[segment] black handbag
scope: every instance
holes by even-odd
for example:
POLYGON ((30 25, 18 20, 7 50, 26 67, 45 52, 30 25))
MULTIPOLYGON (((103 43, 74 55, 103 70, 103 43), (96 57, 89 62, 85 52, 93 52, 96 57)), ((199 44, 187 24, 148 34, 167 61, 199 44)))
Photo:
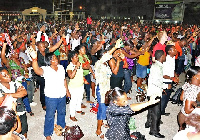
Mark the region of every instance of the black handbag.
POLYGON ((64 136, 64 140, 80 140, 84 135, 82 131, 78 125, 74 125, 76 126, 73 126, 65 128, 65 131, 61 134, 64 136))
POLYGON ((71 99, 70 97, 66 97, 66 104, 69 104, 71 99))

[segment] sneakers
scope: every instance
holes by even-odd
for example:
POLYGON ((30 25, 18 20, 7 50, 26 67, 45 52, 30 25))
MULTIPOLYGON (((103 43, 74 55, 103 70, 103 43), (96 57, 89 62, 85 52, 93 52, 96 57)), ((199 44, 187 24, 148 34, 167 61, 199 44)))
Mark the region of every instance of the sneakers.
POLYGON ((29 106, 36 106, 38 104, 34 102, 33 102, 29 104, 31 105, 29 106))

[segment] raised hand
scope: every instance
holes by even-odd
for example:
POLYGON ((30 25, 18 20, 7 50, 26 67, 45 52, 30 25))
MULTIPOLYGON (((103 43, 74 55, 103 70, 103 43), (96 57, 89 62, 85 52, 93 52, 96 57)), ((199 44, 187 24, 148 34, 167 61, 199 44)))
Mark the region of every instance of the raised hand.
POLYGON ((155 104, 159 102, 161 100, 159 99, 155 99, 156 97, 155 96, 151 96, 149 101, 149 105, 155 104))
POLYGON ((123 45, 122 39, 121 38, 117 40, 116 43, 115 48, 120 48, 121 46, 122 45, 123 45))
POLYGON ((37 52, 31 47, 27 48, 27 49, 29 53, 32 58, 33 59, 37 59, 37 52))

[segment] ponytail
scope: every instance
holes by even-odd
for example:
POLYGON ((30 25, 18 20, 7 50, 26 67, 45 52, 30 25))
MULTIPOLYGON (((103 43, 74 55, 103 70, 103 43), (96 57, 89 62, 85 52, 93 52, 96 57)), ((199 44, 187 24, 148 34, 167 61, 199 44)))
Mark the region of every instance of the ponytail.
POLYGON ((107 92, 105 95, 105 104, 110 104, 111 101, 114 101, 118 99, 118 97, 120 97, 126 93, 121 89, 119 87, 115 87, 115 88, 108 91, 107 92))

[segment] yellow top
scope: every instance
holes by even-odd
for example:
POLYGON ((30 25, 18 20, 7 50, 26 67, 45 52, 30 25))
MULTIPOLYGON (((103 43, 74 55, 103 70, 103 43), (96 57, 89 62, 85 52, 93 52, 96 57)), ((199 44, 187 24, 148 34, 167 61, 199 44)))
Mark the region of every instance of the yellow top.
POLYGON ((150 52, 149 54, 149 52, 145 52, 144 55, 140 55, 138 61, 137 60, 138 64, 139 64, 143 66, 145 66, 149 65, 150 52))
MULTIPOLYGON (((83 86, 83 70, 81 66, 79 69, 77 69, 75 77, 72 79, 70 79, 68 86, 72 88, 80 87, 83 86)), ((72 64, 72 62, 68 65, 67 70, 72 70, 72 72, 75 68, 75 65, 72 64)))

